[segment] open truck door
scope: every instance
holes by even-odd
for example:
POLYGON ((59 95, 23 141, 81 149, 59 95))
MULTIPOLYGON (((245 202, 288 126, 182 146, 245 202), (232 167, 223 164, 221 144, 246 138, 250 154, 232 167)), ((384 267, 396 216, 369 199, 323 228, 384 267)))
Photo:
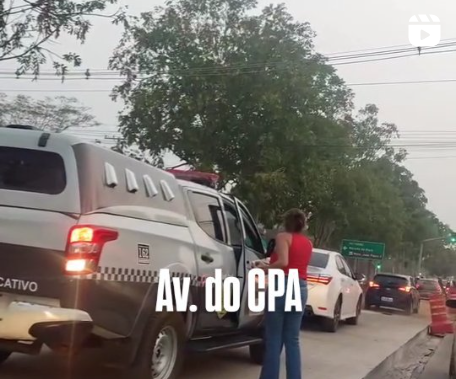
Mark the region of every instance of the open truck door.
POLYGON ((240 221, 242 233, 242 249, 241 258, 238 263, 238 276, 241 281, 241 305, 238 317, 240 329, 241 328, 256 324, 262 321, 263 316, 262 312, 258 313, 251 312, 248 306, 249 289, 248 274, 252 267, 252 263, 258 260, 265 258, 265 252, 260 233, 253 218, 247 209, 238 199, 234 198, 237 213, 240 221))

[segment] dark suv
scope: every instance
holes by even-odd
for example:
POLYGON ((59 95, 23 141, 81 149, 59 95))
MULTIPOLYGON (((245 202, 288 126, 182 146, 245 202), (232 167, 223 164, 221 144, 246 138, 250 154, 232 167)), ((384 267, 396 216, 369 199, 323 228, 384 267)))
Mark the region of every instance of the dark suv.
POLYGON ((367 309, 373 306, 378 307, 386 307, 404 310, 407 314, 418 313, 420 302, 420 296, 416 286, 415 280, 412 277, 403 275, 381 273, 376 275, 373 281, 369 283, 369 287, 366 294, 365 301, 365 306, 367 309))

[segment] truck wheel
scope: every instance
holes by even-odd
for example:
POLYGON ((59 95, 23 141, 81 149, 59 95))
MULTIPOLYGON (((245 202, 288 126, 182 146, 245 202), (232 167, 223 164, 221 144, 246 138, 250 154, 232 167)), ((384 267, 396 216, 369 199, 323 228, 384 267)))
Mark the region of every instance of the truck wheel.
POLYGON ((10 356, 13 353, 6 351, 0 351, 0 365, 4 363, 10 356))
POLYGON ((322 321, 322 329, 327 332, 334 333, 337 331, 340 323, 341 314, 342 306, 342 298, 339 297, 334 309, 334 314, 333 318, 324 318, 322 321))
POLYGON ((143 336, 138 353, 137 361, 132 369, 131 375, 134 375, 135 379, 177 379, 183 362, 183 349, 185 342, 186 331, 184 319, 180 314, 176 313, 161 312, 154 314, 151 318, 143 336))
POLYGON ((345 322, 349 325, 357 325, 358 323, 361 312, 362 304, 362 298, 361 296, 357 304, 356 311, 356 316, 351 318, 348 318, 345 322))
POLYGON ((249 348, 250 358, 253 363, 260 365, 264 364, 263 363, 265 351, 265 345, 263 341, 262 343, 250 345, 249 348))

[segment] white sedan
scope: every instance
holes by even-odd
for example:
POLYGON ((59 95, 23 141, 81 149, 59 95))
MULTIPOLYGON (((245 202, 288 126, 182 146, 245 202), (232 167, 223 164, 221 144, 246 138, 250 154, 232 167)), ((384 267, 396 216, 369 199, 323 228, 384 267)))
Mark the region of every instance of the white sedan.
POLYGON ((362 304, 363 292, 357 280, 342 255, 336 252, 319 249, 314 249, 308 270, 308 299, 306 307, 306 316, 316 316, 321 318, 323 330, 330 332, 336 332, 338 328, 340 321, 344 321, 349 324, 356 325, 362 308, 362 304))

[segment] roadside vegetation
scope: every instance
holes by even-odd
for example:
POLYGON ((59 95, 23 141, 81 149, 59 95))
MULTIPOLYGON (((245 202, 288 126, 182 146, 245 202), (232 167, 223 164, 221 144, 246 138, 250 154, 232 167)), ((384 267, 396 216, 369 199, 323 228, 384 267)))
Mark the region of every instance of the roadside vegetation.
MULTIPOLYGON (((219 173, 221 177, 220 189, 228 190, 245 199, 259 221, 268 228, 275 227, 285 209, 299 206, 312 214, 309 233, 318 247, 338 249, 343 238, 385 242, 390 263, 410 272, 416 263, 420 242, 424 239, 448 235, 451 230, 428 209, 425 193, 404 165, 407 154, 396 125, 379 119, 379 110, 373 103, 356 110, 353 104, 354 95, 337 73, 330 60, 316 51, 313 42, 315 33, 308 23, 297 22, 282 4, 258 9, 255 0, 170 0, 163 6, 134 18, 126 18, 123 12, 108 16, 125 28, 124 35, 110 61, 110 69, 121 71, 126 80, 113 91, 113 99, 122 99, 126 105, 118 120, 124 146, 134 145, 151 157, 154 164, 163 165, 163 152, 172 152, 191 168, 219 173)), ((116 2, 91 1, 83 8, 72 1, 50 2, 55 9, 50 12, 41 7, 30 9, 30 25, 42 31, 45 40, 41 45, 27 44, 24 33, 11 36, 11 24, 5 23, 5 4, 2 0, 0 60, 18 58, 20 64, 18 75, 30 68, 39 76, 39 68, 52 54, 44 42, 66 32, 83 41, 90 29, 86 16, 105 10, 105 5, 116 2)), ((431 274, 448 275, 456 270, 456 253, 443 240, 425 245, 425 266, 431 274)), ((70 52, 55 68, 61 76, 68 70, 67 62, 80 66, 81 58, 70 52)), ((9 10, 10 16, 21 8, 9 10)))

